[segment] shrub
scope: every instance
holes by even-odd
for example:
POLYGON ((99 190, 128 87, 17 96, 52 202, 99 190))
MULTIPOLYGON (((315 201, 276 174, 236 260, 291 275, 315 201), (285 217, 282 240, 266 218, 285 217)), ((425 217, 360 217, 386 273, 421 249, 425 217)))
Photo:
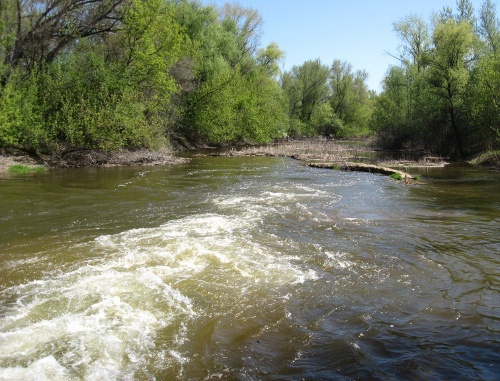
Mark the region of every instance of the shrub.
POLYGON ((398 180, 402 180, 402 178, 401 174, 397 173, 393 173, 393 174, 389 176, 394 179, 400 181, 398 180))

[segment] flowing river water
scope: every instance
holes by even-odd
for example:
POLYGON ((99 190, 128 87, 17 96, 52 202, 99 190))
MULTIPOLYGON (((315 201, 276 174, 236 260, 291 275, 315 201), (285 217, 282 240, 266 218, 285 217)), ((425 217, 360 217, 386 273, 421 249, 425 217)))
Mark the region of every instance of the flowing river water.
POLYGON ((383 176, 308 168, 291 159, 264 157, 193 157, 189 163, 173 166, 52 170, 30 175, 0 177, 0 380, 440 380, 491 380, 500 378, 500 173, 461 164, 420 171, 423 177, 420 185, 406 185, 383 176))

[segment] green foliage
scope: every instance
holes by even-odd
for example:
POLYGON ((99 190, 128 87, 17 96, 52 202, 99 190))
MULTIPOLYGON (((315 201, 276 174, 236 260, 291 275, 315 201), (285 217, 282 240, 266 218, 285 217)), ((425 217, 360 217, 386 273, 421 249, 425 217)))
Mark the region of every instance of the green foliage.
POLYGON ((390 68, 384 82, 384 90, 376 100, 372 124, 377 133, 379 145, 388 148, 424 148, 441 155, 462 156, 499 146, 499 120, 498 95, 500 91, 500 67, 497 55, 500 31, 494 5, 489 0, 485 1, 477 20, 470 1, 458 0, 456 15, 450 7, 436 17, 432 26, 427 26, 418 18, 411 16, 395 24, 395 29, 402 41, 399 58, 402 66, 390 68))
POLYGON ((483 58, 477 66, 473 74, 473 83, 470 87, 467 99, 467 105, 471 111, 471 119, 470 144, 490 150, 500 149, 500 55, 490 55, 483 58))
POLYGON ((52 127, 53 136, 57 136, 58 150, 72 149, 76 147, 109 151, 124 148, 151 147, 156 145, 161 134, 161 128, 156 111, 157 98, 153 97, 146 98, 142 87, 143 83, 136 83, 127 77, 128 71, 120 64, 107 62, 102 54, 93 50, 92 47, 81 47, 81 49, 53 64, 43 78, 44 90, 40 95, 47 115, 47 124, 52 127))
POLYGON ((178 89, 175 82, 168 71, 180 57, 182 40, 180 34, 182 30, 174 18, 174 13, 163 0, 134 0, 131 7, 124 18, 123 42, 127 68, 127 76, 135 83, 139 85, 142 92, 152 98, 157 102, 163 102, 178 89))
POLYGON ((395 180, 399 181, 403 179, 402 175, 399 173, 394 173, 390 175, 391 178, 395 180))
MULTIPOLYGON (((106 39, 82 38, 74 42, 70 49, 57 51, 58 55, 39 61, 36 70, 12 66, 0 68, 4 84, 0 89, 0 147, 12 146, 33 154, 60 152, 77 149, 115 150, 121 148, 156 147, 165 143, 164 120, 169 111, 171 96, 179 89, 169 71, 180 55, 182 38, 181 31, 168 5, 161 0, 146 1, 134 0, 123 7, 112 10, 122 12, 117 18, 121 23, 120 31, 106 39)), ((0 53, 11 49, 3 38, 0 53)), ((87 10, 74 3, 74 12, 87 10)), ((101 2, 102 7, 113 6, 111 2, 101 2)), ((58 8, 53 12, 65 12, 58 8)))
POLYGON ((331 93, 329 99, 338 127, 336 135, 340 137, 354 137, 367 134, 369 130, 369 125, 372 112, 372 103, 370 99, 370 94, 365 83, 368 76, 364 71, 353 72, 352 67, 349 63, 338 60, 334 60, 330 70, 330 83, 331 93))
POLYGON ((456 12, 445 8, 429 26, 416 16, 410 16, 393 25, 402 43, 398 48, 399 66, 388 69, 382 93, 377 96, 366 87, 367 72, 354 70, 349 63, 335 59, 329 67, 318 60, 309 60, 281 74, 280 67, 284 54, 274 42, 260 49, 262 18, 256 10, 229 3, 221 7, 205 6, 198 0, 125 0, 36 2, 28 1, 0 1, 0 147, 15 147, 33 155, 60 153, 81 149, 114 150, 123 148, 158 147, 166 143, 169 137, 216 145, 268 142, 276 138, 327 135, 339 138, 366 136, 375 130, 380 145, 389 148, 421 148, 445 155, 472 153, 487 149, 498 149, 500 145, 499 97, 500 91, 500 26, 492 0, 485 0, 477 18, 469 0, 458 0, 456 12))
POLYGON ((211 9, 181 2, 184 11, 181 24, 188 34, 189 53, 193 55, 193 65, 190 69, 193 80, 184 86, 183 110, 181 120, 176 130, 177 134, 186 136, 193 141, 199 141, 213 145, 235 144, 243 142, 264 143, 276 138, 285 136, 289 131, 285 99, 276 79, 279 61, 283 55, 276 44, 271 44, 265 49, 257 50, 257 46, 261 19, 256 11, 236 5, 227 5, 219 11, 219 18, 211 9))
POLYGON ((291 129, 292 134, 300 136, 320 135, 330 135, 338 138, 364 136, 371 134, 369 126, 372 113, 372 96, 368 90, 366 84, 367 74, 362 71, 352 73, 352 66, 346 62, 335 60, 331 67, 325 66, 318 60, 306 61, 303 65, 293 67, 291 71, 283 74, 281 78, 282 87, 289 100, 289 115, 293 122, 291 129))
POLYGON ((0 147, 15 147, 30 153, 34 153, 46 146, 51 139, 50 132, 46 127, 43 118, 43 110, 38 99, 39 87, 36 78, 31 77, 26 80, 18 71, 13 71, 10 76, 10 80, 4 87, 0 95, 0 147))
POLYGON ((25 174, 37 172, 42 172, 46 169, 44 167, 40 166, 33 167, 29 166, 21 165, 14 165, 9 167, 8 171, 11 173, 16 174, 25 174))
POLYGON ((258 51, 257 57, 257 61, 258 65, 262 67, 266 72, 268 76, 273 77, 277 76, 280 71, 279 64, 284 58, 285 54, 279 47, 276 43, 272 42, 272 43, 268 45, 266 49, 262 49, 258 51))
POLYGON ((232 69, 227 65, 224 71, 222 70, 209 81, 205 82, 201 90, 194 95, 192 99, 193 104, 190 115, 192 125, 197 128, 197 137, 202 140, 215 145, 221 145, 227 143, 249 142, 260 143, 268 142, 277 137, 283 137, 288 131, 288 122, 285 110, 285 103, 280 87, 270 78, 261 72, 257 72, 250 76, 245 76, 237 69, 232 69))

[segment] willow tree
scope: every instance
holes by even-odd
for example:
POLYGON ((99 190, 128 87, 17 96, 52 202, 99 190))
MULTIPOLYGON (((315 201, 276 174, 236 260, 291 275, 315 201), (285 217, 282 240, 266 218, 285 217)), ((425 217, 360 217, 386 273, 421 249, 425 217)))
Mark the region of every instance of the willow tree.
POLYGON ((182 1, 176 6, 177 18, 188 37, 186 55, 183 60, 184 73, 191 72, 192 78, 183 89, 183 93, 179 103, 182 114, 175 130, 176 137, 180 140, 185 136, 188 140, 215 145, 232 144, 245 141, 252 142, 268 142, 274 138, 283 135, 287 123, 286 107, 283 103, 282 91, 276 79, 283 53, 275 43, 265 48, 259 48, 262 19, 256 10, 238 5, 227 5, 221 8, 204 7, 197 3, 182 1))
POLYGON ((481 49, 477 54, 480 56, 473 70, 473 84, 470 89, 468 100, 473 120, 473 136, 472 143, 482 149, 496 150, 500 148, 500 21, 497 16, 495 6, 490 0, 486 0, 483 4, 480 13, 478 29, 482 44, 481 49))
POLYGON ((370 95, 367 88, 366 83, 368 76, 367 72, 360 70, 354 72, 350 63, 338 60, 334 60, 330 69, 329 84, 330 89, 329 100, 336 125, 335 134, 341 137, 353 136, 366 134, 369 129, 369 123, 371 116, 371 106, 370 95))
POLYGON ((465 157, 467 153, 464 143, 463 132, 458 120, 459 114, 462 110, 462 106, 470 75, 470 67, 473 59, 474 35, 472 27, 468 22, 464 21, 457 22, 449 18, 446 22, 436 25, 433 35, 434 48, 430 56, 430 84, 434 89, 437 96, 441 99, 448 121, 458 154, 462 157, 465 157))
POLYGON ((384 89, 376 103, 374 126, 377 131, 379 143, 383 147, 395 149, 406 148, 427 148, 427 134, 428 126, 432 124, 436 111, 434 95, 429 92, 428 74, 430 63, 429 59, 432 47, 431 29, 421 18, 414 15, 410 15, 393 24, 394 31, 399 38, 398 54, 393 56, 398 60, 399 65, 391 68, 388 72, 384 81, 384 89))
POLYGON ((295 66, 288 72, 284 73, 281 80, 283 88, 289 99, 289 111, 291 120, 296 122, 292 124, 296 134, 315 134, 315 127, 310 125, 314 114, 327 99, 329 92, 328 86, 329 66, 322 64, 320 59, 306 61, 301 66, 295 66))

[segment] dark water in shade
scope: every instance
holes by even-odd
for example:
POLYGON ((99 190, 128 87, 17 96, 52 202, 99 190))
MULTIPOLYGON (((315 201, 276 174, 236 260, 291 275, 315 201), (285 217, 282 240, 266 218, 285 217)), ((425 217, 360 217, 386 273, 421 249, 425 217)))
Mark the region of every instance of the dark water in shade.
POLYGON ((292 160, 276 158, 204 158, 174 167, 51 170, 41 174, 0 177, 0 380, 489 380, 500 379, 500 174, 466 165, 451 165, 443 169, 416 170, 424 177, 420 185, 406 186, 382 176, 307 168, 292 160))

